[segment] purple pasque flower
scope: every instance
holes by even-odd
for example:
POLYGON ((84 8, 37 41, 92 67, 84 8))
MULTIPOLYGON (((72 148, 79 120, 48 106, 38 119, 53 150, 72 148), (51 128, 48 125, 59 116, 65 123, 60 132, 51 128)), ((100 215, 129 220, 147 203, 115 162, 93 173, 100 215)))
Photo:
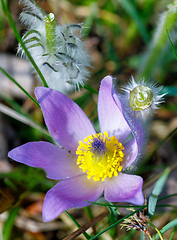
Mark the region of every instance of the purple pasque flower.
POLYGON ((96 133, 90 121, 80 107, 66 96, 60 92, 47 88, 39 87, 34 91, 41 107, 47 127, 53 138, 62 148, 47 142, 31 142, 16 148, 9 152, 9 157, 18 162, 26 164, 30 166, 44 169, 48 178, 58 180, 62 180, 51 189, 46 194, 43 206, 43 221, 50 221, 56 218, 60 213, 69 208, 85 207, 90 204, 88 201, 94 202, 104 193, 105 200, 113 202, 128 202, 134 204, 144 204, 144 198, 142 190, 143 179, 139 176, 126 174, 122 170, 134 162, 137 156, 138 150, 136 139, 134 138, 129 141, 126 140, 131 131, 121 111, 117 106, 112 96, 111 90, 112 86, 112 78, 108 76, 102 80, 99 92, 98 105, 98 113, 101 133, 96 133))

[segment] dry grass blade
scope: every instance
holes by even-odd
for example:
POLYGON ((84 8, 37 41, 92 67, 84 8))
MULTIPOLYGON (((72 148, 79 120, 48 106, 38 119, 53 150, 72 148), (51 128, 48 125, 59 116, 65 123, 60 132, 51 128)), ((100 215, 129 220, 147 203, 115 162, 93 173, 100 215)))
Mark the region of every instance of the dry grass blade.
POLYGON ((110 211, 109 213, 109 210, 106 210, 106 211, 102 213, 98 216, 93 219, 89 222, 84 225, 77 230, 75 231, 65 238, 62 240, 72 240, 79 236, 81 234, 94 225, 104 218, 109 215, 110 211))
POLYGON ((45 135, 50 136, 50 135, 47 130, 46 130, 40 126, 30 119, 23 115, 4 105, 0 103, 0 112, 1 112, 17 120, 34 128, 40 131, 45 134, 45 135))

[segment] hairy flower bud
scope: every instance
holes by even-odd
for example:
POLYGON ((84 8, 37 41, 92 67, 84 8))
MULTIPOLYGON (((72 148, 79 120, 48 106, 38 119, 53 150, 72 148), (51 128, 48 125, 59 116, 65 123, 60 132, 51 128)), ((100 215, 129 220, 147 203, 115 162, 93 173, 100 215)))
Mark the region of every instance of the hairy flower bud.
POLYGON ((153 100, 153 92, 149 87, 142 85, 135 87, 131 92, 130 90, 129 105, 132 109, 132 110, 136 111, 140 111, 144 110, 150 106, 152 104, 153 100))
POLYGON ((122 92, 120 94, 121 101, 124 107, 129 114, 136 118, 141 118, 139 119, 145 120, 152 115, 159 105, 163 100, 163 96, 166 94, 160 94, 158 93, 162 90, 162 86, 156 86, 158 85, 151 82, 147 82, 143 79, 136 83, 132 75, 130 82, 127 85, 122 88, 122 92))
MULTIPOLYGON (((163 100, 163 96, 166 94, 160 95, 159 93, 163 87, 159 87, 155 84, 151 82, 147 82, 143 79, 136 83, 132 75, 130 82, 122 88, 120 93, 115 85, 112 90, 113 97, 116 103, 117 103, 117 98, 121 101, 121 106, 118 105, 119 109, 121 107, 123 114, 129 125, 136 140, 138 144, 138 156, 137 160, 139 160, 139 157, 142 155, 144 147, 148 134, 148 128, 150 121, 151 116, 158 107, 158 106, 163 100)), ((131 166, 130 165, 129 170, 133 170, 135 168, 136 162, 131 166)))
MULTIPOLYGON (((23 11, 20 16, 22 22, 26 25, 28 29, 26 33, 24 34, 22 39, 36 63, 40 69, 46 80, 49 87, 62 92, 66 93, 70 90, 84 84, 87 79, 89 75, 89 71, 87 69, 90 65, 90 58, 87 53, 84 42, 81 40, 82 36, 81 32, 83 28, 82 24, 61 25, 57 25, 53 12, 48 15, 32 0, 22 0, 19 2, 24 3, 25 7, 23 11)), ((21 55, 21 57, 25 56, 24 52, 20 44, 17 53, 21 55)))

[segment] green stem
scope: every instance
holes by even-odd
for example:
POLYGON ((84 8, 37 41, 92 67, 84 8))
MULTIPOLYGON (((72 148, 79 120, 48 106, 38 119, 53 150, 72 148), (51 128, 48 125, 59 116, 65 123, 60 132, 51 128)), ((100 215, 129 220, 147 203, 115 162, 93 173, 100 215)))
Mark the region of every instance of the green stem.
POLYGON ((40 106, 38 102, 23 88, 14 78, 7 73, 4 69, 0 67, 0 71, 1 71, 13 82, 28 96, 40 109, 40 106))
POLYGON ((4 2, 4 0, 1 0, 2 4, 3 10, 5 14, 12 29, 17 40, 21 45, 27 57, 32 64, 38 74, 41 79, 42 83, 43 83, 44 87, 48 87, 48 85, 45 79, 37 65, 33 59, 31 55, 23 42, 19 33, 12 18, 7 6, 6 5, 4 2))
POLYGON ((160 232, 157 228, 151 221, 147 221, 147 223, 148 223, 156 230, 159 235, 160 239, 163 240, 163 238, 160 232))
POLYGON ((87 85, 81 86, 80 84, 81 87, 91 92, 91 93, 95 93, 98 94, 98 91, 91 87, 87 85))

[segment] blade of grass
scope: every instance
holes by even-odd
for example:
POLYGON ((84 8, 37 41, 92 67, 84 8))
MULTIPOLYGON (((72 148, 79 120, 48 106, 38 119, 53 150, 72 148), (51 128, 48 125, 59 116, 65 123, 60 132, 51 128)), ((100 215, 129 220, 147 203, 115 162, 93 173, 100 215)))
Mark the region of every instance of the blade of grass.
POLYGON ((1 93, 1 98, 6 102, 8 106, 17 112, 29 118, 29 119, 33 120, 32 116, 18 103, 15 99, 6 93, 5 94, 1 93))
POLYGON ((152 192, 149 198, 148 210, 148 214, 150 218, 150 220, 153 216, 154 215, 157 202, 158 198, 156 195, 153 195, 152 192))
POLYGON ((103 234, 103 233, 107 231, 113 227, 121 222, 125 219, 131 216, 137 212, 142 210, 142 209, 146 207, 147 206, 143 206, 141 207, 127 215, 121 219, 117 221, 113 224, 109 226, 109 227, 105 229, 101 232, 95 235, 94 237, 90 238, 90 240, 92 240, 98 237, 103 234))
POLYGON ((177 196, 177 193, 169 195, 168 195, 157 200, 159 201, 163 200, 167 198, 177 196))
MULTIPOLYGON (((108 204, 110 203, 106 204, 98 203, 97 202, 85 201, 96 205, 110 207, 116 208, 114 207, 119 208, 117 207, 122 208, 132 208, 132 206, 128 205, 120 205, 108 204)), ((136 205, 136 207, 142 207, 140 205, 136 205)), ((145 206, 147 206, 146 204, 145 206)))
POLYGON ((144 232, 141 232, 140 235, 140 240, 145 240, 144 236, 145 236, 144 232))
POLYGON ((91 87, 92 86, 85 85, 81 88, 83 88, 89 91, 89 92, 98 94, 98 91, 91 87))
POLYGON ((171 39, 167 29, 166 28, 167 35, 170 42, 171 46, 177 60, 177 54, 175 50, 174 46, 171 39))
POLYGON ((90 236, 84 231, 86 230, 88 230, 80 226, 80 224, 66 211, 65 211, 68 216, 75 224, 79 229, 75 231, 77 232, 76 235, 74 231, 71 235, 70 235, 64 239, 62 240, 66 240, 67 239, 68 240, 75 239, 76 236, 78 236, 83 233, 83 235, 87 238, 85 239, 90 239, 90 236))
POLYGON ((38 130, 48 136, 50 136, 49 132, 33 121, 27 117, 21 114, 6 106, 0 103, 0 112, 1 112, 17 120, 34 128, 38 130))
POLYGON ((163 173, 159 180, 157 181, 152 192, 153 195, 158 196, 159 196, 159 195, 161 192, 164 186, 170 172, 170 168, 167 168, 163 173))
POLYGON ((160 208, 164 207, 177 208, 177 206, 173 205, 166 205, 168 204, 164 205, 165 204, 161 205, 157 205, 156 207, 162 207, 160 208))
MULTIPOLYGON (((109 215, 110 212, 107 209, 106 211, 102 213, 98 216, 93 219, 89 222, 84 225, 74 232, 64 239, 62 240, 73 240, 78 236, 84 232, 82 231, 85 231, 97 223, 104 218, 109 215)), ((89 238, 90 239, 93 239, 91 238, 90 237, 89 235, 89 238)))
MULTIPOLYGON (((45 134, 45 138, 49 140, 50 142, 52 139, 48 132, 41 126, 43 125, 38 124, 38 123, 24 108, 11 97, 3 94, 1 92, 1 98, 7 103, 10 108, 8 109, 13 109, 13 111, 15 111, 25 117, 30 121, 31 119, 32 123, 36 123, 38 127, 39 126, 46 132, 42 132, 41 129, 37 129, 37 130, 44 134, 45 134), (46 134, 47 132, 47 136, 46 134)), ((14 118, 19 121, 21 119, 14 118)), ((26 124, 28 123, 24 122, 22 123, 26 124)), ((8 115, 11 117, 14 117, 10 115, 8 115)), ((36 129, 35 127, 34 128, 36 129)))
MULTIPOLYGON (((162 235, 166 232, 173 227, 177 226, 177 218, 173 220, 163 227, 160 231, 161 235, 162 235)), ((158 240, 159 238, 159 234, 157 233, 153 238, 153 240, 158 240)))
POLYGON ((175 226, 173 231, 171 235, 169 240, 172 240, 176 230, 177 230, 177 226, 175 226))
POLYGON ((147 223, 148 223, 155 229, 161 240, 163 240, 163 238, 160 232, 157 228, 151 221, 147 221, 147 223))
MULTIPOLYGON (((111 204, 110 208, 108 205, 109 212, 110 210, 109 220, 109 224, 113 224, 117 219, 117 216, 121 214, 120 213, 117 208, 118 207, 112 207, 113 204, 110 202, 110 206, 111 204)), ((117 227, 115 226, 111 228, 108 233, 109 233, 109 234, 114 240, 115 235, 116 237, 117 227)))
POLYGON ((1 71, 13 82, 28 96, 40 109, 40 106, 38 102, 23 88, 14 78, 7 73, 4 69, 0 67, 0 71, 1 71))
POLYGON ((11 27, 17 40, 20 44, 29 60, 32 64, 38 74, 41 79, 42 83, 43 83, 44 87, 48 87, 47 83, 43 75, 35 62, 32 57, 22 40, 20 35, 12 18, 7 6, 4 1, 5 0, 1 0, 3 10, 8 20, 9 24, 11 27))
POLYGON ((11 234, 14 223, 19 210, 19 208, 15 208, 13 209, 12 209, 9 211, 9 215, 7 220, 4 225, 3 232, 3 240, 10 240, 11 238, 11 234))

